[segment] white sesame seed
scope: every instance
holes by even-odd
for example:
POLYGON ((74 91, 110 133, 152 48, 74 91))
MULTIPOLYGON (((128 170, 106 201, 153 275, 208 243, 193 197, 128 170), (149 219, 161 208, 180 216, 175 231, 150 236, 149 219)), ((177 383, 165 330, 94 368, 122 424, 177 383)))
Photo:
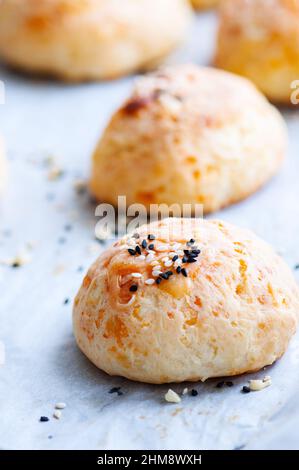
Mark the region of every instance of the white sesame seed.
POLYGON ((250 380, 249 383, 249 387, 251 391, 259 391, 271 385, 271 379, 270 377, 266 377, 262 380, 250 380))
POLYGON ((182 262, 182 260, 181 259, 177 259, 174 263, 175 268, 176 267, 181 266, 182 262))
POLYGON ((62 414, 63 413, 59 410, 57 410, 53 413, 53 417, 59 420, 61 418, 62 414))
POLYGON ((170 259, 169 258, 167 255, 166 257, 164 257, 160 260, 164 263, 166 262, 170 259))
POLYGON ((169 389, 167 393, 165 395, 165 400, 170 403, 180 403, 181 401, 181 399, 177 393, 170 389, 169 389))
POLYGON ((151 253, 147 255, 146 260, 148 263, 152 262, 154 259, 154 255, 151 253))
POLYGON ((169 255, 170 258, 173 258, 176 254, 176 252, 170 252, 169 255))
POLYGON ((175 252, 176 251, 181 247, 181 244, 177 243, 174 243, 172 246, 172 248, 175 252))
POLYGON ((176 254, 180 256, 183 256, 184 255, 184 251, 182 250, 177 250, 176 254))
POLYGON ((164 263, 165 267, 171 267, 173 263, 172 260, 168 260, 168 261, 164 263))
POLYGON ((157 261, 154 261, 149 264, 154 267, 154 266, 158 266, 161 264, 157 261))
POLYGON ((153 285, 155 283, 155 279, 150 278, 146 280, 145 283, 147 285, 153 285))
POLYGON ((183 393, 182 391, 182 395, 186 395, 188 392, 188 388, 184 388, 183 393))
POLYGON ((145 255, 140 255, 137 259, 141 261, 145 260, 146 259, 145 255))
POLYGON ((156 249, 156 251, 160 252, 164 252, 169 250, 169 246, 165 244, 166 245, 157 245, 155 249, 156 249))
POLYGON ((158 277, 161 273, 162 275, 162 271, 158 270, 160 271, 155 271, 155 269, 152 273, 153 278, 154 277, 158 277))
POLYGON ((130 275, 134 278, 141 278, 142 276, 142 274, 140 273, 135 272, 137 273, 133 273, 130 275))
POLYGON ((55 409, 58 410, 62 410, 66 408, 66 404, 62 402, 58 402, 57 404, 56 402, 55 409))

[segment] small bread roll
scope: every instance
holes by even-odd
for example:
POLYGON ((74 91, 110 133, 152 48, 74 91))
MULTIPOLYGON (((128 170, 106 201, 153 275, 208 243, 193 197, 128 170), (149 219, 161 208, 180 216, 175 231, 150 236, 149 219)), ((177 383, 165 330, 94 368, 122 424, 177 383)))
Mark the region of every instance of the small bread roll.
POLYGON ((204 9, 211 8, 218 5, 220 0, 191 0, 192 5, 197 9, 204 9))
POLYGON ((232 203, 239 201, 255 192, 278 171, 286 152, 286 129, 281 116, 256 89, 250 82, 237 76, 211 68, 201 68, 194 65, 180 65, 163 69, 138 81, 129 100, 114 115, 99 143, 94 154, 90 188, 96 198, 116 205, 118 196, 126 195, 128 204, 141 203, 148 207, 152 204, 202 204, 206 213, 217 210, 232 203))
POLYGON ((3 0, 0 4, 0 55, 8 64, 27 71, 46 74, 72 81, 113 78, 153 64, 161 60, 184 38, 191 14, 187 0, 16 0, 3 0))
POLYGON ((299 74, 299 0, 269 0, 265 1, 255 0, 227 0, 221 4, 220 15, 220 25, 218 37, 218 46, 215 61, 219 67, 244 76, 252 80, 272 101, 290 105, 291 85, 293 81, 298 80, 299 74))
POLYGON ((7 173, 6 161, 4 147, 4 143, 2 138, 0 134, 0 193, 2 192, 6 185, 7 173))
POLYGON ((74 333, 79 347, 95 365, 109 374, 122 376, 139 381, 159 384, 163 383, 205 380, 212 377, 231 376, 258 370, 274 362, 284 353, 297 325, 299 308, 299 291, 292 274, 282 259, 265 243, 250 232, 220 221, 208 221, 200 219, 178 219, 172 218, 141 227, 137 235, 124 237, 103 253, 92 266, 86 276, 75 300, 73 316, 74 333), (154 245, 148 258, 149 243, 154 245), (139 247, 136 253, 136 243, 139 247))

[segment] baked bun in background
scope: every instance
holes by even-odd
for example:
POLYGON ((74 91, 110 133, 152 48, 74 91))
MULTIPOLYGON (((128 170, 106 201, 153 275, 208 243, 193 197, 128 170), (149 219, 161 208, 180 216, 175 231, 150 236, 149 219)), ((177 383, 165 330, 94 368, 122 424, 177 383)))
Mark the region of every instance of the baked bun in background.
POLYGON ((123 376, 134 380, 159 384, 163 383, 204 380, 214 377, 238 375, 242 373, 256 371, 272 363, 284 353, 297 326, 299 306, 299 291, 291 272, 282 259, 265 243, 250 232, 217 220, 209 221, 198 219, 165 219, 150 226, 143 226, 138 232, 140 238, 124 237, 103 253, 92 266, 86 276, 75 300, 73 316, 74 333, 79 347, 95 365, 109 374, 123 376), (154 245, 149 259, 148 249, 142 247, 142 241, 154 245), (164 273, 164 278, 155 283, 159 270, 164 273), (136 243, 140 248, 141 255, 134 252, 136 243), (177 261, 170 263, 174 256, 179 256, 177 261), (183 256, 189 260, 182 263, 183 256), (176 273, 179 265, 182 272, 176 273), (189 250, 187 256, 183 250, 189 250))
POLYGON ((202 9, 211 8, 218 5, 221 0, 191 0, 192 5, 197 9, 202 9))
POLYGON ((184 38, 189 22, 191 9, 187 0, 13 0, 0 1, 0 57, 9 64, 26 71, 52 75, 67 80, 88 80, 113 78, 144 67, 148 67, 164 58, 184 38))
POLYGON ((216 66, 247 77, 253 81, 272 101, 290 105, 291 83, 299 78, 299 0, 227 0, 221 3, 220 14, 220 24, 218 38, 218 44, 215 61, 216 66))
POLYGON ((255 192, 277 172, 285 155, 287 138, 284 121, 279 113, 256 89, 250 82, 240 77, 212 68, 201 68, 194 65, 180 65, 162 69, 156 73, 139 79, 129 99, 113 116, 94 153, 90 189, 96 198, 116 205, 118 195, 126 195, 128 204, 141 203, 145 205, 165 203, 170 205, 176 203, 203 204, 205 213, 215 211, 232 203, 239 201, 255 192))

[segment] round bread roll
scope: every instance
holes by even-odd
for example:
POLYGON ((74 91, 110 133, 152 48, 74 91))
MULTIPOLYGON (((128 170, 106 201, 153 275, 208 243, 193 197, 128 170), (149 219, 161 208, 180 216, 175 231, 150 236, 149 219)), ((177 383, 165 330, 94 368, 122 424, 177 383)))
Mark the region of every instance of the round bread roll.
POLYGON ((158 384, 175 382, 205 380, 212 377, 231 376, 258 370, 274 362, 284 353, 297 325, 299 306, 299 290, 290 271, 282 259, 276 255, 270 247, 250 232, 216 220, 186 219, 172 218, 144 226, 133 237, 127 236, 117 242, 100 256, 88 272, 75 300, 73 318, 75 336, 80 349, 95 365, 109 374, 122 376, 139 381, 158 384), (154 245, 148 255, 149 243, 154 245))
POLYGON ((156 73, 142 78, 138 81, 129 100, 113 117, 98 145, 94 154, 90 188, 95 198, 117 205, 118 195, 126 195, 128 204, 140 203, 148 207, 152 204, 202 204, 206 213, 217 210, 232 203, 239 201, 255 192, 278 171, 286 152, 286 129, 281 116, 247 80, 212 68, 201 68, 194 65, 180 65, 162 69, 156 73))
POLYGON ((192 5, 197 9, 204 9, 211 8, 218 5, 220 0, 191 0, 192 5))
POLYGON ((184 37, 190 18, 190 6, 186 0, 15 0, 5 0, 0 3, 0 55, 8 64, 28 71, 51 75, 67 80, 109 79, 144 67, 148 67, 159 61, 173 49, 184 37))
POLYGON ((6 163, 4 147, 4 143, 2 138, 0 134, 0 192, 2 192, 2 191, 6 185, 7 174, 6 163))
POLYGON ((291 86, 293 81, 298 80, 299 74, 299 0, 227 0, 221 4, 220 25, 218 39, 218 46, 215 61, 217 66, 247 77, 253 81, 272 101, 290 104, 291 86))

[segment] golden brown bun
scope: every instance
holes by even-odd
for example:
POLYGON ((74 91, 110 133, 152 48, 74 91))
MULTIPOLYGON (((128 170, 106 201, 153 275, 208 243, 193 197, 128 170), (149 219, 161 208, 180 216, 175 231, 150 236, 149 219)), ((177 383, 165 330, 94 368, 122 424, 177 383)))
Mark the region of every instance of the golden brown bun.
POLYGON ((3 0, 0 4, 0 55, 7 63, 27 71, 52 75, 67 80, 85 80, 113 78, 150 65, 160 60, 166 55, 184 38, 190 17, 190 7, 186 0, 12 0, 3 0))
POLYGON ((212 377, 231 376, 260 369, 272 363, 284 353, 292 336, 296 330, 299 308, 299 291, 292 274, 282 259, 276 255, 269 246, 250 232, 220 221, 207 221, 199 219, 166 219, 150 226, 143 226, 139 231, 139 245, 150 234, 155 234, 155 259, 159 261, 163 272, 171 270, 174 274, 159 284, 147 285, 148 279, 152 277, 152 266, 148 261, 128 253, 128 248, 133 246, 131 237, 123 238, 102 254, 89 270, 75 300, 73 319, 75 337, 80 348, 95 365, 109 374, 123 376, 134 380, 158 384, 163 383, 203 380, 212 377), (201 251, 196 262, 183 264, 187 271, 187 277, 176 272, 175 266, 165 267, 165 258, 171 252, 178 252, 181 259, 181 251, 192 237, 196 242, 189 250, 197 246, 201 251), (132 284, 139 286, 137 292, 130 292, 132 284), (133 277, 132 273, 140 273, 142 278, 133 277), (170 229, 171 235, 167 238, 170 229))
POLYGON ((218 37, 218 45, 215 62, 219 67, 244 76, 252 80, 272 101, 290 104, 291 88, 291 83, 299 78, 299 0, 227 0, 222 3, 220 11, 220 25, 218 37))
POLYGON ((192 5, 197 9, 202 9, 211 8, 218 5, 221 0, 191 0, 192 5))
POLYGON ((126 195, 128 204, 137 202, 145 205, 165 203, 170 205, 176 203, 203 204, 205 212, 211 212, 249 196, 264 184, 278 171, 286 152, 286 130, 281 115, 266 100, 248 80, 211 68, 201 68, 194 65, 180 65, 166 68, 139 80, 130 98, 112 118, 94 153, 90 190, 100 200, 116 204, 118 195, 126 195))

